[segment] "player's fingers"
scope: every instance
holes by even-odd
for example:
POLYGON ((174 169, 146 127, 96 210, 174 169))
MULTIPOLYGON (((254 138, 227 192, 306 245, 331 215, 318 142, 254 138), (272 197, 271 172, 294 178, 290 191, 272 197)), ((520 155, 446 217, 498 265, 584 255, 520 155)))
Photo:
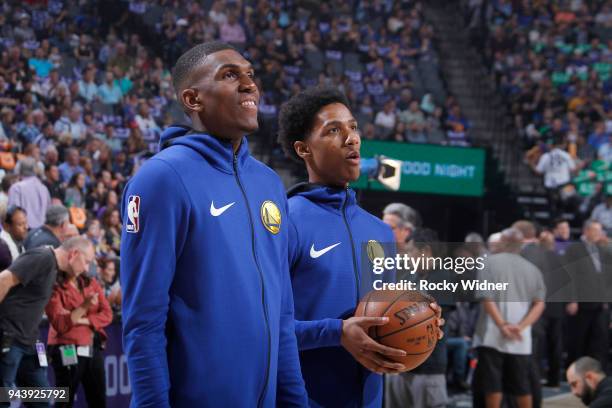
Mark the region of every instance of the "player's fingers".
POLYGON ((369 359, 364 357, 363 353, 366 351, 362 350, 361 349, 362 354, 357 359, 358 362, 370 371, 381 374, 384 373, 383 369, 377 365, 372 361, 369 359))
POLYGON ((366 352, 364 356, 370 360, 375 364, 383 369, 389 369, 399 371, 405 370, 405 366, 400 363, 386 359, 378 354, 373 352, 366 352))
POLYGON ((363 327, 380 326, 384 325, 388 323, 389 319, 388 317, 356 317, 358 324, 362 326, 363 327))
POLYGON ((429 304, 431 305, 430 306, 434 311, 435 312, 437 317, 440 318, 442 313, 442 309, 441 308, 437 303, 433 302, 429 304))
POLYGON ((406 352, 403 350, 389 347, 379 343, 372 339, 370 337, 364 341, 362 348, 366 350, 379 353, 383 355, 392 356, 397 356, 401 357, 406 356, 406 352))
POLYGON ((438 318, 436 322, 437 322, 437 326, 440 327, 444 325, 445 323, 445 319, 443 318, 438 318))

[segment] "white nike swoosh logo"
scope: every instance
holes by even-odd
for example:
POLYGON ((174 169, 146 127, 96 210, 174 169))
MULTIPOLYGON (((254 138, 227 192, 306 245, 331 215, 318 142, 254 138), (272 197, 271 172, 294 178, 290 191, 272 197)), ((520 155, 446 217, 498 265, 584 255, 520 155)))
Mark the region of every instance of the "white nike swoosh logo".
POLYGON ((210 212, 212 216, 217 217, 221 215, 222 214, 233 205, 236 203, 232 202, 224 206, 219 208, 215 208, 214 203, 215 202, 211 201, 210 212))
POLYGON ((342 242, 338 242, 338 243, 331 245, 320 250, 315 250, 314 243, 311 247, 310 252, 310 256, 314 259, 315 259, 323 255, 331 250, 337 246, 342 242))

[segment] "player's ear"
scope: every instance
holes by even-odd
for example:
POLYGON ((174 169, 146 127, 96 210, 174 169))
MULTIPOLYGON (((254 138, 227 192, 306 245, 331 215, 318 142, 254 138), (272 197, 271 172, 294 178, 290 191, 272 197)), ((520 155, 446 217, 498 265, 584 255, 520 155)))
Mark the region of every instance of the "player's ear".
POLYGON ((294 144, 294 148, 296 153, 300 158, 304 159, 312 154, 311 153, 309 146, 303 141, 295 141, 294 144))
POLYGON ((180 99, 183 105, 187 110, 192 111, 199 112, 203 110, 204 108, 201 98, 197 89, 191 88, 186 88, 180 92, 180 99))

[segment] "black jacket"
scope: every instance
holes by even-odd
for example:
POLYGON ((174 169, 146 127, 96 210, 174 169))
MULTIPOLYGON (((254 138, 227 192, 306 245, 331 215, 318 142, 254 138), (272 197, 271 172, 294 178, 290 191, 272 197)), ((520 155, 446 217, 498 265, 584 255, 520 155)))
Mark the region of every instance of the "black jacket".
POLYGON ((536 266, 541 272, 546 288, 546 307, 544 311, 544 317, 559 318, 565 316, 565 302, 562 301, 567 299, 567 288, 571 280, 568 273, 562 266, 561 257, 556 252, 548 250, 540 245, 531 243, 524 246, 521 252, 521 256, 536 266))
POLYGON ((598 245, 597 248, 602 269, 598 272, 584 242, 577 242, 570 245, 567 249, 564 258, 565 267, 571 277, 572 283, 572 300, 579 301, 579 308, 583 310, 599 310, 602 306, 602 302, 606 302, 610 299, 612 287, 612 271, 611 252, 606 248, 598 245))
POLYGON ((589 406, 589 408, 608 408, 612 407, 612 377, 606 377, 599 383, 595 391, 595 396, 593 401, 589 406))

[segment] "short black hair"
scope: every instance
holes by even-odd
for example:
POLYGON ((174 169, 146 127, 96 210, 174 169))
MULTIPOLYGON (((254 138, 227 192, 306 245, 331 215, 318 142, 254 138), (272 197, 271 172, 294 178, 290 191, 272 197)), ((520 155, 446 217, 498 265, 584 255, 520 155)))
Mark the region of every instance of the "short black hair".
POLYGON ((13 222, 13 218, 16 213, 21 211, 24 215, 28 215, 25 209, 19 206, 15 205, 10 205, 5 216, 5 223, 11 226, 13 222))
POLYGON ((569 222, 566 218, 562 217, 557 217, 559 218, 555 218, 552 223, 551 226, 553 229, 557 227, 559 224, 567 222, 569 223, 569 222))
POLYGON ((303 141, 312 127, 315 115, 324 107, 334 103, 340 103, 346 106, 350 110, 349 102, 345 95, 337 89, 332 87, 314 87, 301 92, 295 95, 282 105, 279 116, 279 125, 278 140, 287 156, 296 161, 301 162, 301 158, 297 154, 293 146, 296 141, 303 141))
POLYGON ((199 66, 208 55, 225 50, 233 50, 238 52, 236 48, 229 44, 221 41, 209 41, 195 46, 190 49, 181 55, 178 59, 172 70, 172 79, 175 92, 178 94, 185 85, 185 82, 189 77, 193 70, 199 66))

